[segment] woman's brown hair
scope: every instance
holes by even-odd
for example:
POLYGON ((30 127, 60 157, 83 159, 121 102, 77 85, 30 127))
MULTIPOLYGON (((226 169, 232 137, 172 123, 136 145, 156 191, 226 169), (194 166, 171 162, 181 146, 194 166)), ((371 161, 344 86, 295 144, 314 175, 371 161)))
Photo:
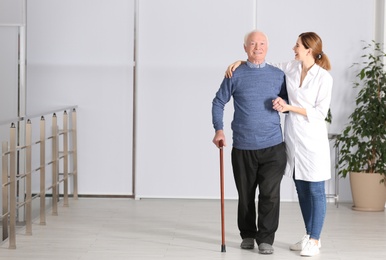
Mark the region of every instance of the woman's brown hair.
POLYGON ((301 34, 300 33, 299 37, 304 47, 307 49, 311 48, 315 61, 316 64, 327 70, 330 70, 331 68, 330 62, 328 57, 327 56, 323 51, 322 41, 321 39, 316 33, 312 32, 305 32, 301 34))

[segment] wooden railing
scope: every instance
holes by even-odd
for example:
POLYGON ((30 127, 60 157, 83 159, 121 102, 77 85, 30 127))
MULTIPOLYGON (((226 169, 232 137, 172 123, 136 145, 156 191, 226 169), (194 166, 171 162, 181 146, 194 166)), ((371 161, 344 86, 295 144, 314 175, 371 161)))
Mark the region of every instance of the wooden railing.
POLYGON ((51 209, 53 215, 58 215, 58 202, 63 196, 63 206, 69 206, 69 180, 72 180, 72 195, 74 199, 78 199, 77 168, 77 128, 76 107, 69 107, 35 116, 20 118, 15 122, 10 122, 9 135, 9 140, 2 142, 2 222, 2 239, 3 243, 8 240, 10 249, 16 249, 16 232, 17 224, 24 223, 26 235, 32 235, 32 212, 38 212, 39 224, 46 225, 46 199, 51 195, 51 209), (51 126, 46 126, 46 115, 51 115, 51 126), (41 199, 36 209, 32 207, 34 199, 41 199), (39 126, 33 127, 32 122, 40 119, 39 126), (58 115, 62 112, 62 123, 58 122, 58 115), (52 179, 52 185, 45 184, 52 179), (50 149, 45 148, 51 142, 50 149), (59 191, 62 186, 62 195, 59 191), (50 135, 46 134, 48 128, 50 135), (36 133, 32 129, 37 129, 36 133))

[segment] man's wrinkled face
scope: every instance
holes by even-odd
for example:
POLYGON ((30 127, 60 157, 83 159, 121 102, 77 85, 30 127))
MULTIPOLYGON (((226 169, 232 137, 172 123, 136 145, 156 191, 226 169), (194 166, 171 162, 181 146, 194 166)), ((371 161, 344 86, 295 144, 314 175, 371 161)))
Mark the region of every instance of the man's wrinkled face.
POLYGON ((267 39, 266 38, 264 34, 259 32, 254 32, 249 35, 245 44, 244 45, 245 52, 247 53, 249 61, 256 64, 261 64, 265 59, 267 53, 268 47, 267 39))

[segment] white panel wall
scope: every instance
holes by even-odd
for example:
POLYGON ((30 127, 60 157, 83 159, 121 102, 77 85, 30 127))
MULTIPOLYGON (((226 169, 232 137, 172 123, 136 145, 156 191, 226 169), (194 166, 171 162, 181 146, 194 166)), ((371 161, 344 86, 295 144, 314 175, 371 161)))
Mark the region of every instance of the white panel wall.
MULTIPOLYGON (((275 1, 258 1, 257 8, 257 26, 266 32, 270 38, 269 60, 277 62, 293 59, 294 55, 292 48, 295 44, 299 34, 306 31, 314 31, 322 37, 323 43, 323 51, 329 56, 332 66, 331 73, 334 79, 334 84, 331 108, 333 119, 330 129, 331 133, 340 133, 348 121, 348 117, 353 110, 356 93, 352 88, 355 71, 350 69, 351 65, 358 60, 362 53, 362 40, 370 42, 374 37, 375 1, 361 0, 353 2, 348 0, 341 1, 327 0, 322 2, 317 0, 297 0, 295 5, 293 1, 283 0, 275 1), (350 13, 346 11, 348 6, 352 6, 350 13)), ((349 186, 348 179, 340 179, 340 200, 351 200, 351 192, 349 186)), ((292 181, 285 178, 282 186, 292 186, 292 181)), ((334 182, 330 180, 328 184, 332 193, 334 182)), ((287 192, 282 195, 287 198, 287 192)))
MULTIPOLYGON (((139 6, 138 92, 137 157, 137 197, 192 197, 196 198, 219 197, 219 166, 218 149, 211 143, 214 133, 211 121, 211 102, 223 78, 226 66, 234 60, 244 57, 243 44, 244 34, 253 27, 254 1, 220 0, 199 0, 191 1, 169 0, 142 0, 139 6)), ((226 189, 228 197, 235 194, 233 176, 230 170, 229 146, 225 149, 226 157, 226 189)), ((227 120, 229 138, 231 138, 230 125, 230 114, 227 120)))
POLYGON ((78 136, 79 194, 132 195, 132 160, 133 68, 134 18, 134 1, 122 0, 35 0, 28 1, 27 52, 28 63, 27 72, 27 114, 34 114, 64 106, 78 105, 78 136))
MULTIPOLYGON (((218 151, 211 142, 214 133, 211 122, 211 102, 221 82, 227 65, 236 60, 246 58, 242 45, 245 32, 258 27, 269 35, 271 44, 268 59, 272 61, 283 61, 294 57, 291 49, 299 33, 308 30, 318 32, 323 38, 325 51, 330 57, 333 68, 331 72, 335 80, 332 105, 334 120, 330 130, 337 133, 343 128, 352 109, 355 95, 351 83, 354 73, 349 68, 360 54, 362 40, 371 40, 374 36, 374 18, 375 0, 343 0, 339 1, 295 0, 266 1, 262 0, 160 0, 138 0, 137 96, 136 183, 137 197, 219 198, 219 168, 218 151)), ((118 0, 35 0, 28 2, 28 50, 27 113, 37 113, 43 110, 74 104, 79 105, 79 186, 81 194, 129 194, 131 190, 132 79, 133 25, 134 1, 118 0)), ((226 198, 237 198, 229 158, 231 147, 226 147, 225 152, 226 198)), ((296 200, 291 180, 285 179, 282 186, 282 200, 296 200)), ((346 180, 341 180, 341 200, 352 200, 346 180)), ((232 115, 232 107, 229 103, 226 113, 226 132, 229 140, 231 136, 229 126, 232 115)))
POLYGON ((18 40, 19 28, 15 26, 0 26, 0 40, 1 44, 0 51, 0 116, 0 122, 3 121, 16 118, 18 115, 17 113, 18 101, 18 40))
POLYGON ((0 122, 16 118, 18 115, 18 83, 19 43, 19 26, 22 26, 24 21, 23 16, 23 0, 0 0, 0 57, 0 122))
MULTIPOLYGON (((325 52, 331 60, 333 68, 331 72, 334 78, 334 90, 331 108, 334 116, 331 132, 340 132, 353 108, 355 93, 352 89, 353 72, 349 69, 351 65, 361 54, 361 40, 370 41, 374 36, 374 21, 375 1, 361 0, 353 2, 349 0, 335 1, 300 0, 296 1, 281 0, 275 1, 181 1, 177 0, 155 1, 140 1, 139 35, 138 112, 138 143, 137 188, 139 197, 219 197, 218 152, 211 142, 213 135, 210 117, 211 101, 222 79, 226 66, 237 59, 246 59, 242 47, 243 34, 256 27, 266 32, 270 39, 270 49, 267 59, 274 62, 293 59, 293 47, 298 35, 304 31, 316 31, 323 39, 325 52), (256 24, 252 23, 256 16, 256 24), (347 12, 348 6, 353 7, 347 12)), ((226 198, 236 198, 229 158, 226 158, 226 198)), ((296 194, 291 180, 284 178, 282 188, 282 200, 296 200, 296 194)), ((341 200, 352 200, 347 180, 341 180, 341 200)), ((227 147, 225 152, 228 156, 231 148, 227 147)), ((227 134, 229 140, 231 133, 228 128, 227 134)))
POLYGON ((23 14, 24 2, 26 0, 0 0, 0 24, 5 25, 3 24, 12 25, 17 25, 24 24, 24 18, 23 14))

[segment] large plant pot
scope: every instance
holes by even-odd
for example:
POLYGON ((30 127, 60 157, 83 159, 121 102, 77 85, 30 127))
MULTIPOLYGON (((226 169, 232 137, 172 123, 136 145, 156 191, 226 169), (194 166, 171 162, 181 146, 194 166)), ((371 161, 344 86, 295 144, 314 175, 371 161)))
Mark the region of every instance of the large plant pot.
POLYGON ((386 183, 380 183, 381 178, 382 180, 382 175, 378 174, 361 173, 355 172, 350 172, 350 178, 351 190, 354 204, 352 208, 353 210, 364 211, 385 211, 386 195, 386 183))

